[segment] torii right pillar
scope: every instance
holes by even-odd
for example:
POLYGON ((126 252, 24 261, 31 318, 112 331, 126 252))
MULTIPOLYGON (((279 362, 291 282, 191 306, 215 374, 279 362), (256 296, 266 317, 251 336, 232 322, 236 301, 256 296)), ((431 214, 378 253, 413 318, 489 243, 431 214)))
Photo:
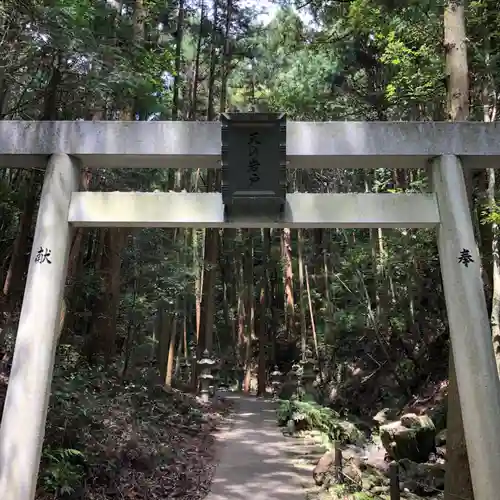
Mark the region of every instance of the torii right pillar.
POLYGON ((434 159, 432 180, 438 203, 441 222, 438 232, 438 245, 451 341, 453 352, 468 455, 475 500, 485 500, 499 498, 500 492, 500 382, 497 371, 480 267, 480 258, 476 245, 461 161, 455 155, 447 155, 434 159))

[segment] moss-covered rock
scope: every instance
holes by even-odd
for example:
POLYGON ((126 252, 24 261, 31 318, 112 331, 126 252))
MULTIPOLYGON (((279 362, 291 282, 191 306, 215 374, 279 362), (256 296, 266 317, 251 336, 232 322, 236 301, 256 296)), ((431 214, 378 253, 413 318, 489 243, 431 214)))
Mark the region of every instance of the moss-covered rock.
POLYGON ((373 421, 379 426, 385 425, 390 422, 397 420, 397 410, 395 409, 389 408, 385 408, 381 410, 373 417, 373 421))
POLYGON ((436 491, 444 489, 445 469, 445 465, 437 463, 415 463, 408 459, 404 459, 399 462, 399 469, 400 481, 403 487, 416 494, 424 496, 435 493, 436 491))
POLYGON ((408 459, 414 462, 421 463, 427 461, 430 454, 435 451, 435 442, 436 432, 435 427, 432 421, 429 417, 424 415, 420 416, 413 414, 406 414, 398 421, 387 424, 380 427, 380 437, 383 445, 390 457, 396 460, 408 459))

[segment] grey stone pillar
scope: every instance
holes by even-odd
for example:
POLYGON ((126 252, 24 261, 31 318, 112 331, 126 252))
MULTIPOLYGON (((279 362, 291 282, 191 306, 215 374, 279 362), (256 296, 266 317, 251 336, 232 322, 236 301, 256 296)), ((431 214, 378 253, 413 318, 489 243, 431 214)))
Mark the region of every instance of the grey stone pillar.
POLYGON ((489 321, 481 276, 480 259, 476 246, 461 162, 456 156, 449 155, 437 159, 433 166, 433 183, 438 202, 441 222, 438 233, 438 245, 448 318, 466 441, 475 499, 497 499, 500 489, 500 384, 495 361, 489 321))
POLYGON ((15 347, 11 372, 0 429, 0 499, 5 500, 33 500, 41 456, 52 377, 55 353, 61 326, 61 309, 64 292, 71 236, 68 218, 71 193, 79 188, 79 162, 64 154, 55 154, 49 159, 42 191, 29 267, 15 347))

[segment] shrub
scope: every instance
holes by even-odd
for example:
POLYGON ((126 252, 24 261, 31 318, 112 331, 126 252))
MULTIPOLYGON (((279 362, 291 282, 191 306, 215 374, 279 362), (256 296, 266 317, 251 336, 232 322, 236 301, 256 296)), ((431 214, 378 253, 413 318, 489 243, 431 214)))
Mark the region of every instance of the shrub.
POLYGON ((280 400, 277 410, 277 418, 279 426, 285 426, 291 420, 295 423, 296 429, 303 430, 318 430, 328 436, 329 440, 333 441, 337 440, 346 443, 357 442, 363 438, 363 434, 352 424, 340 418, 339 414, 330 408, 322 406, 312 401, 284 400, 280 400))
POLYGON ((51 450, 44 450, 42 459, 46 465, 43 470, 42 477, 43 484, 46 491, 54 494, 58 497, 72 494, 82 483, 85 471, 84 467, 85 457, 79 450, 71 449, 61 449, 51 450))

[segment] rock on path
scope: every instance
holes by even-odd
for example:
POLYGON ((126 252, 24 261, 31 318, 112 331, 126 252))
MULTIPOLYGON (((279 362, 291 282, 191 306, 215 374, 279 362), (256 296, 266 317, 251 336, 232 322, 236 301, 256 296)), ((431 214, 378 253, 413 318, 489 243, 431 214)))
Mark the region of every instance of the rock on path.
POLYGON ((311 484, 311 464, 300 464, 300 459, 304 453, 303 447, 297 439, 285 437, 276 424, 275 403, 266 400, 228 394, 228 398, 233 399, 235 403, 234 412, 229 426, 217 433, 217 439, 221 446, 220 458, 209 493, 205 500, 305 500, 307 487, 311 484))

